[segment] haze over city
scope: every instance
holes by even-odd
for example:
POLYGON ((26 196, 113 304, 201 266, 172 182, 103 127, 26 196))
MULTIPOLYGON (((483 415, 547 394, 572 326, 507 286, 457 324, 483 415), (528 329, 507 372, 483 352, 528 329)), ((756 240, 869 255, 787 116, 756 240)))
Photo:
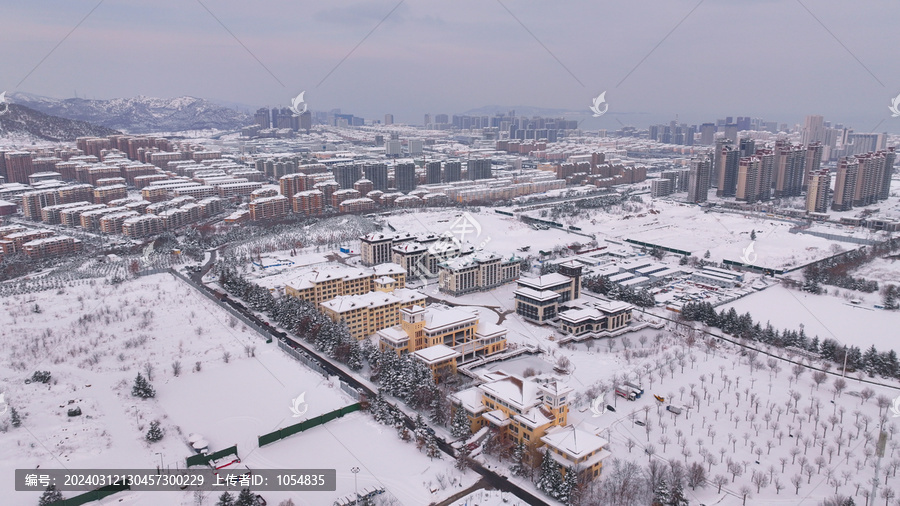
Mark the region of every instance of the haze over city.
POLYGON ((898 131, 888 110, 891 98, 900 92, 900 71, 891 50, 900 43, 893 4, 885 0, 858 4, 834 1, 807 3, 792 0, 748 2, 700 1, 601 3, 581 1, 555 5, 526 2, 457 2, 447 4, 378 1, 326 6, 315 2, 268 2, 250 7, 240 2, 156 2, 152 4, 81 1, 19 3, 5 7, 6 28, 0 38, 4 89, 62 98, 75 96, 103 99, 144 95, 164 98, 186 95, 243 105, 246 111, 261 106, 282 106, 303 89, 313 110, 339 109, 373 119, 392 112, 398 122, 420 124, 424 113, 460 113, 490 105, 506 107, 527 106, 574 111, 587 117, 590 100, 606 89, 611 112, 604 118, 586 120, 585 128, 615 128, 621 123, 638 127, 674 119, 696 124, 727 115, 759 117, 793 126, 808 114, 821 114, 832 121, 850 125, 859 131, 898 131), (34 70, 35 66, 69 32, 73 32, 34 70))

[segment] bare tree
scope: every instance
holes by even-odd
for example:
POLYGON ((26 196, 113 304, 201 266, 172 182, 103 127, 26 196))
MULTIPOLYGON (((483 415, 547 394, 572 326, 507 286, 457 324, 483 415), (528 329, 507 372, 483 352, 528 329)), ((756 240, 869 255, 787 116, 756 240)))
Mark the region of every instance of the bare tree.
POLYGON ((669 438, 664 435, 659 438, 658 442, 662 445, 663 449, 664 454, 665 453, 667 444, 671 442, 669 438))
POLYGON ((895 492, 889 487, 885 487, 882 491, 881 496, 886 500, 885 504, 888 505, 888 504, 895 495, 895 492))
POLYGON ((153 381, 153 377, 154 367, 149 361, 144 364, 144 371, 148 381, 153 381))
POLYGON ((798 474, 796 474, 791 477, 791 482, 795 487, 795 492, 798 496, 799 494, 799 489, 802 482, 802 477, 798 474))
POLYGON ((752 494, 752 490, 749 486, 745 485, 740 488, 739 494, 740 493, 743 499, 742 505, 746 505, 746 501, 748 497, 752 494))
POLYGON ((794 446, 789 450, 789 454, 790 454, 792 458, 791 462, 792 466, 795 462, 796 457, 801 453, 800 447, 794 446))
POLYGON ((703 486, 706 480, 706 470, 702 464, 696 462, 689 464, 687 471, 687 483, 694 491, 698 485, 703 486))
POLYGON ((176 360, 171 364, 174 376, 179 376, 181 372, 181 362, 176 360))
POLYGON ((722 486, 728 483, 727 481, 727 477, 720 474, 716 474, 712 480, 713 484, 717 486, 717 494, 720 494, 722 486))
POLYGON ((812 376, 813 381, 816 386, 816 390, 818 390, 820 385, 827 380, 827 374, 823 371, 815 371, 812 376))
POLYGON ((868 387, 864 387, 860 392, 861 404, 865 403, 875 395, 875 391, 868 387))
POLYGON ((631 451, 636 445, 635 441, 630 438, 628 438, 625 443, 626 448, 628 449, 629 453, 631 453, 631 451))
POLYGON ((846 389, 847 385, 846 381, 842 378, 836 378, 833 383, 834 398, 841 395, 842 391, 846 389))
POLYGON ((761 488, 768 486, 769 482, 769 478, 765 473, 761 472, 753 471, 751 481, 757 488, 757 493, 760 493, 761 488))
POLYGON ((728 472, 733 475, 732 483, 735 481, 736 477, 743 474, 743 469, 740 463, 732 461, 727 463, 727 468, 728 472))
POLYGON ((803 472, 808 476, 808 485, 809 483, 810 485, 812 476, 816 474, 816 470, 812 465, 808 465, 803 468, 803 472))

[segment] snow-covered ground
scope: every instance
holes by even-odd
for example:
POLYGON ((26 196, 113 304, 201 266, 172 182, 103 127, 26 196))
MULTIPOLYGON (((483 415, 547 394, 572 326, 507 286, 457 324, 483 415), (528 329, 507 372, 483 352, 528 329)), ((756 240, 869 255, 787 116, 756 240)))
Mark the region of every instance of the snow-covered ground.
POLYGON ((798 330, 802 327, 807 335, 833 339, 843 344, 858 346, 863 350, 874 344, 880 352, 900 348, 896 330, 900 316, 897 312, 875 309, 874 305, 881 304, 881 297, 877 292, 870 294, 838 289, 844 296, 831 295, 836 287, 822 286, 828 289, 830 295, 817 295, 776 285, 757 293, 749 295, 732 303, 721 306, 717 310, 733 308, 740 314, 749 313, 764 326, 767 321, 780 330, 787 329, 798 330), (850 299, 860 300, 860 304, 851 304, 850 299))
MULTIPOLYGON (((519 357, 508 362, 492 363, 484 369, 522 373, 528 367, 538 374, 553 374, 551 365, 563 355, 574 365, 564 378, 576 391, 576 404, 570 408, 569 422, 609 439, 613 457, 646 465, 650 457, 667 462, 702 463, 710 481, 703 487, 684 490, 692 504, 742 505, 741 486, 750 486, 752 491, 747 504, 816 504, 838 492, 858 498, 874 473, 874 441, 877 437, 879 415, 887 414, 888 445, 879 476, 883 487, 887 469, 887 486, 897 490, 900 484, 893 471, 892 462, 900 466, 900 440, 895 439, 898 428, 887 409, 877 407, 875 397, 864 400, 860 392, 871 387, 875 396, 896 397, 900 387, 887 388, 862 384, 853 376, 840 394, 835 394, 833 374, 817 387, 807 369, 796 380, 788 362, 760 355, 752 372, 748 356, 741 355, 737 348, 723 343, 710 350, 700 343, 691 348, 669 331, 654 331, 641 345, 639 333, 630 334, 627 352, 622 338, 559 348, 542 357, 519 357), (639 377, 646 393, 634 403, 611 394, 613 382, 621 382, 625 376, 639 377), (597 416, 589 409, 598 392, 606 391, 604 403, 617 409, 597 416), (763 473, 768 483, 757 491, 752 474, 763 473), (728 478, 720 494, 712 481, 717 474, 728 478), (736 478, 729 472, 727 460, 732 459, 741 470, 736 478), (664 409, 669 404, 686 408, 681 415, 674 415, 664 409), (800 476, 799 494, 791 481, 796 474, 800 476), (801 461, 814 469, 811 477, 804 472, 801 461), (666 398, 665 404, 655 400, 653 394, 666 398), (658 345, 654 334, 663 334, 658 345), (775 478, 782 489, 776 491, 775 478)), ((528 488, 527 480, 512 478, 528 488)))
MULTIPOLYGON (((325 504, 354 491, 347 461, 371 471, 359 475, 359 486, 381 483, 404 504, 423 504, 452 494, 450 482, 469 486, 475 473, 460 478, 449 459, 432 463, 411 444, 401 443, 394 430, 380 426, 363 413, 352 414, 319 428, 258 449, 257 436, 302 421, 291 414, 292 400, 303 393, 308 409, 303 418, 316 416, 355 402, 340 390, 339 383, 312 372, 236 321, 216 305, 167 273, 111 285, 100 280, 57 291, 51 290, 4 298, 0 320, 0 346, 5 352, 0 363, 0 388, 7 404, 25 416, 21 428, 10 427, 7 414, 0 421, 0 487, 11 491, 14 468, 155 469, 162 459, 164 467, 184 467, 184 459, 192 453, 187 444, 187 434, 198 433, 209 442, 211 452, 237 443, 239 455, 250 468, 274 465, 280 468, 338 468, 338 490, 309 498, 300 494, 261 492, 265 496, 293 497, 297 504, 325 504), (153 399, 142 400, 131 395, 132 382, 139 371, 145 375, 148 362, 152 368, 153 399), (150 421, 159 420, 166 437, 152 445, 144 440, 150 421), (37 369, 52 372, 50 384, 23 382, 37 369), (78 405, 83 416, 67 417, 66 410, 78 405), (177 361, 182 368, 176 377, 172 365, 177 361)), ((189 493, 132 492, 114 495, 115 501, 137 506, 165 504, 193 504, 189 493)), ((22 492, 6 497, 4 505, 32 505, 39 494, 22 492)))

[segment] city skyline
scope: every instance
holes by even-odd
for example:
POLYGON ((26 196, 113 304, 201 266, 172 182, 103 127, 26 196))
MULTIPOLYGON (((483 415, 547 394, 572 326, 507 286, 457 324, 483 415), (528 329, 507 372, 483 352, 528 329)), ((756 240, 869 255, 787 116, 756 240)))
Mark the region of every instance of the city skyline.
POLYGON ((518 104, 583 112, 585 129, 618 129, 621 123, 640 127, 673 119, 696 125, 728 114, 761 117, 794 126, 812 113, 861 131, 900 131, 900 121, 887 110, 900 88, 900 72, 889 63, 892 32, 887 1, 853 7, 833 2, 808 8, 799 2, 774 1, 749 4, 659 3, 650 11, 644 6, 596 6, 581 2, 552 8, 515 3, 465 4, 450 8, 387 2, 365 2, 339 7, 274 3, 249 10, 233 5, 164 3, 153 7, 83 3, 58 3, 12 6, 7 13, 12 22, 0 47, 7 70, 1 89, 55 97, 119 98, 140 95, 164 97, 195 96, 222 103, 285 107, 302 90, 311 109, 325 111, 338 108, 370 119, 392 114, 398 123, 419 124, 425 114, 458 114, 492 104, 513 108, 518 104), (602 118, 590 117, 591 100, 605 90, 610 109, 602 118), (773 35, 765 39, 735 36, 766 28, 773 35))

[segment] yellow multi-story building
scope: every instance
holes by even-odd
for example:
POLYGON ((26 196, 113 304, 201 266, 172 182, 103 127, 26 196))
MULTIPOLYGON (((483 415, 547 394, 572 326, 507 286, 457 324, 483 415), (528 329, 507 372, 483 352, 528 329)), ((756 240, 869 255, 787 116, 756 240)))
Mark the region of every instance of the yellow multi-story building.
POLYGON ((381 350, 392 350, 398 354, 413 353, 439 345, 447 346, 459 354, 454 360, 459 359, 463 362, 482 356, 491 355, 505 350, 507 330, 495 324, 480 321, 476 311, 464 308, 452 308, 438 305, 426 308, 418 306, 400 310, 400 324, 377 332, 381 350))
POLYGON ((470 422, 471 431, 475 432, 484 427, 491 427, 509 437, 514 441, 522 443, 532 450, 541 445, 540 438, 544 436, 549 428, 556 426, 562 427, 567 424, 569 397, 574 390, 558 380, 541 383, 500 371, 486 373, 484 383, 451 395, 451 400, 457 409, 464 409, 470 422))
POLYGON ((424 306, 426 302, 426 296, 418 291, 402 288, 397 288, 392 291, 374 291, 363 294, 339 296, 319 304, 320 310, 334 321, 345 323, 353 336, 359 340, 363 339, 383 329, 397 325, 400 321, 400 312, 406 308, 424 306))
POLYGON ((382 278, 390 278, 393 282, 393 288, 405 288, 406 272, 397 264, 385 263, 369 268, 347 268, 341 267, 316 269, 302 273, 296 278, 285 285, 284 290, 286 294, 317 305, 340 296, 353 295, 361 295, 376 290, 376 280, 382 278))
POLYGON ((592 478, 599 475, 603 460, 612 454, 603 448, 609 444, 605 439, 580 429, 568 425, 569 402, 575 390, 557 379, 542 380, 528 379, 501 371, 492 371, 481 376, 485 383, 450 395, 450 399, 456 409, 463 409, 470 423, 470 430, 474 433, 486 427, 498 434, 516 443, 522 443, 533 454, 545 447, 564 470, 572 465, 582 476, 592 478))
POLYGON ((609 444, 606 439, 572 426, 548 430, 546 435, 540 439, 549 450, 551 456, 561 467, 564 474, 569 467, 574 468, 580 476, 590 479, 596 478, 602 472, 602 461, 612 453, 603 448, 609 444))

